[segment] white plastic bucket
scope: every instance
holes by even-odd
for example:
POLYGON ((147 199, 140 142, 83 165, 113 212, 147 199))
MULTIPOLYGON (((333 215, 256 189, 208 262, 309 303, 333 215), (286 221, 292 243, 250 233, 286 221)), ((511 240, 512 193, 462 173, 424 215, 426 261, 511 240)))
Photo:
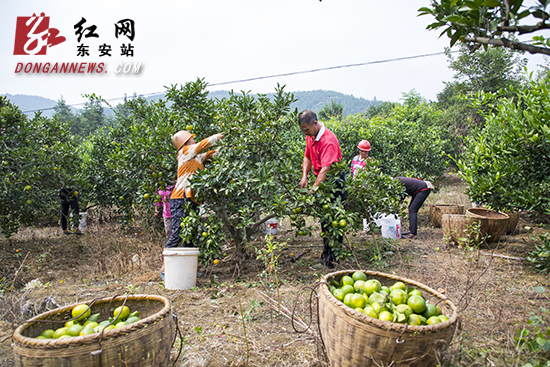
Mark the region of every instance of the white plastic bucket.
POLYGON ((266 233, 269 234, 273 235, 277 234, 278 220, 274 218, 271 218, 265 222, 266 233))
POLYGON ((87 224, 87 218, 88 214, 85 212, 80 212, 79 215, 80 216, 79 221, 79 229, 82 233, 83 232, 86 230, 87 224))
POLYGON ((383 214, 374 221, 379 226, 381 226, 381 233, 383 238, 400 239, 401 237, 401 225, 400 218, 392 214, 388 215, 383 214))
POLYGON ((171 290, 177 290, 190 289, 196 285, 196 278, 198 263, 198 256, 200 252, 198 248, 182 247, 174 247, 172 248, 165 248, 163 253, 165 264, 165 288, 171 290))

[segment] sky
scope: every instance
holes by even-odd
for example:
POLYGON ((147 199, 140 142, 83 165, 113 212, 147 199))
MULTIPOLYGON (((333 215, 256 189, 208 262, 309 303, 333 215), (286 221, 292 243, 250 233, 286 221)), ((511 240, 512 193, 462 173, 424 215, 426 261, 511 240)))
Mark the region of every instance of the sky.
MULTIPOLYGON (((428 16, 417 17, 419 7, 430 5, 428 0, 232 0, 163 0, 159 1, 125 0, 68 1, 0 0, 0 93, 36 95, 56 100, 62 96, 71 106, 85 102, 84 94, 94 93, 114 103, 125 95, 147 95, 163 92, 166 86, 181 84, 203 78, 209 85, 208 90, 230 90, 263 93, 273 92, 277 84, 286 85, 285 91, 331 90, 358 97, 388 101, 399 101, 405 93, 414 89, 429 100, 436 100, 438 94, 453 77, 445 55, 411 58, 416 56, 442 53, 449 44, 448 37, 438 38, 440 31, 428 31, 425 27, 434 20, 428 16), (14 55, 18 17, 29 17, 43 12, 49 19, 49 29, 56 28, 66 41, 46 48, 46 55, 14 55), (100 73, 35 73, 15 72, 30 63, 34 64, 59 63, 104 63, 100 73), (130 40, 127 34, 116 34, 116 22, 130 18, 134 23, 134 39, 130 40), (139 73, 116 72, 126 64, 139 65, 139 73), (120 54, 122 45, 133 47, 133 57, 120 54), (99 56, 101 45, 111 46, 111 56, 99 56), (78 45, 88 47, 89 56, 78 56, 78 45), (74 26, 83 19, 80 43, 74 26), (268 78, 263 77, 290 73, 298 74, 268 78), (300 72, 326 68, 332 69, 306 73, 300 72), (254 78, 263 79, 241 82, 235 82, 254 78), (351 67, 338 66, 365 64, 351 67)), ((542 56, 530 56, 530 70, 543 63, 542 56)), ((19 38, 26 36, 19 30, 19 38)))

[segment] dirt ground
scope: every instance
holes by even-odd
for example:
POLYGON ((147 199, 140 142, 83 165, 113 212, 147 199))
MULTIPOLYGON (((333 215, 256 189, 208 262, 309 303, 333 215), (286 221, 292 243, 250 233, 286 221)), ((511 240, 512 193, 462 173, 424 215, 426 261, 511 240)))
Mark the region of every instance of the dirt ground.
POLYGON ((525 258, 535 245, 531 237, 548 230, 522 218, 518 226, 519 233, 503 237, 493 248, 468 249, 446 244, 440 228, 432 228, 428 218, 428 205, 437 203, 471 205, 464 194, 461 181, 452 177, 440 191, 431 195, 420 212, 419 239, 391 241, 381 239, 379 234, 348 237, 354 248, 354 258, 339 263, 335 270, 330 270, 316 263, 323 249, 319 236, 294 238, 287 221, 281 222, 275 240, 287 243, 279 258, 278 282, 280 286, 277 294, 276 278, 264 272, 266 266, 254 256, 240 263, 232 258, 230 245, 224 250, 228 254, 219 264, 198 268, 203 275, 197 279, 197 287, 187 291, 168 291, 158 276, 164 239, 160 233, 152 233, 148 227, 122 231, 114 225, 98 223, 92 211, 89 215, 86 236, 64 236, 58 227, 24 228, 10 240, 0 239, 1 272, 0 279, 0 366, 14 366, 11 344, 13 330, 33 315, 67 304, 127 293, 161 295, 169 298, 184 340, 178 338, 171 352, 173 361, 181 347, 182 353, 175 366, 327 366, 316 325, 301 334, 295 331, 290 320, 296 303, 296 316, 308 323, 310 289, 320 277, 336 270, 353 269, 376 270, 412 279, 444 292, 459 309, 460 322, 449 351, 442 362, 442 366, 518 366, 514 334, 526 324, 531 312, 541 315, 540 308, 550 306, 548 295, 549 280, 547 275, 537 274, 525 258), (374 250, 373 240, 376 236, 379 252, 374 250))

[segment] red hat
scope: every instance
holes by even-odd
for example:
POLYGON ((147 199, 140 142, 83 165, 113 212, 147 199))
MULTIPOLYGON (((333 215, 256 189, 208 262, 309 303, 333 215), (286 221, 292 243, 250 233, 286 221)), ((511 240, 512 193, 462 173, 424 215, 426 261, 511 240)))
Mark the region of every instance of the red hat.
POLYGON ((371 145, 367 140, 363 140, 357 145, 358 149, 365 151, 370 151, 371 149, 371 145))

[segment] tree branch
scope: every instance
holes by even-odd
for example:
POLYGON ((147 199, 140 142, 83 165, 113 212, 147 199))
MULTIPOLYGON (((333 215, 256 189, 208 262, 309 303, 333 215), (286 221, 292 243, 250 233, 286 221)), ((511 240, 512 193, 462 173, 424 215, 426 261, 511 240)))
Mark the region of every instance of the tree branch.
POLYGON ((541 54, 550 55, 550 49, 531 45, 513 41, 503 38, 498 39, 483 37, 465 37, 464 40, 466 42, 470 42, 487 45, 492 45, 498 47, 504 47, 516 50, 526 51, 532 54, 541 54))
POLYGON ((513 26, 499 26, 498 25, 497 30, 505 32, 515 32, 513 33, 519 32, 520 35, 523 34, 535 32, 544 29, 550 29, 550 23, 541 22, 535 25, 513 26))

